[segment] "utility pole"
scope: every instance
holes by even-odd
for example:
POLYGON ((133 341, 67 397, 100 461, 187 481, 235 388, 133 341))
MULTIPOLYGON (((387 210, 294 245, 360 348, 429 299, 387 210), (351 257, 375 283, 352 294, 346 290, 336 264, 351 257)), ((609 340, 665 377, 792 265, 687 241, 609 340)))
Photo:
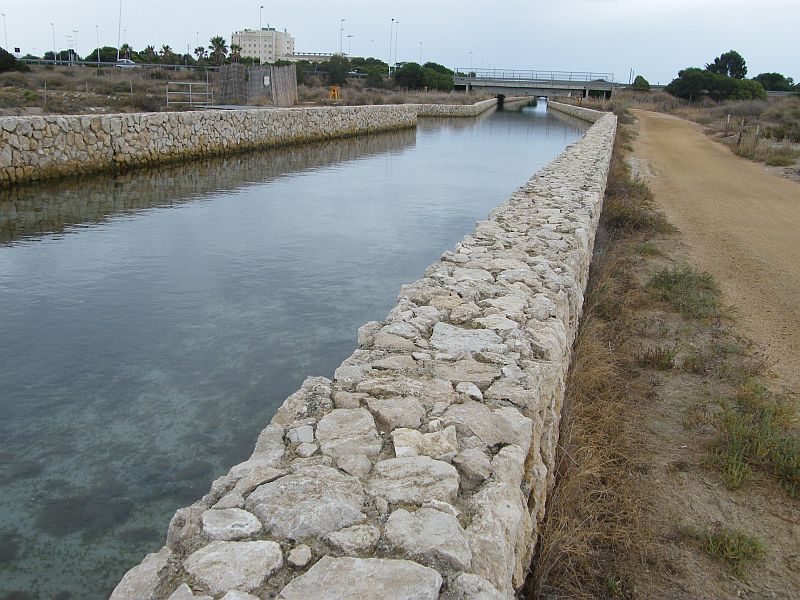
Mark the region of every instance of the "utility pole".
POLYGON ((262 10, 263 12, 264 5, 260 5, 259 14, 259 31, 263 30, 262 29, 262 10))
POLYGON ((4 13, 0 13, 2 15, 3 19, 4 28, 5 40, 5 44, 4 48, 8 51, 9 51, 8 40, 6 22, 6 14, 4 13))
POLYGON ((122 0, 119 0, 119 8, 118 31, 117 55, 117 62, 119 62, 120 56, 121 34, 122 7, 122 0))
POLYGON ((55 66, 56 62, 56 49, 55 36, 54 23, 50 22, 51 27, 52 31, 53 49, 53 63, 55 66))
POLYGON ((353 34, 348 34, 348 36, 346 36, 348 39, 348 56, 350 56, 351 52, 351 46, 352 38, 355 37, 353 34))
POLYGON ((395 71, 397 68, 397 47, 399 35, 399 20, 395 20, 395 48, 394 61, 395 71))
POLYGON ((419 43, 420 48, 419 63, 421 66, 422 64, 422 57, 423 43, 421 40, 419 43))
POLYGON ((392 18, 390 25, 390 39, 389 48, 388 69, 388 76, 391 76, 391 69, 392 65, 391 61, 392 53, 392 46, 394 27, 394 18, 392 18))
POLYGON ((100 67, 100 52, 99 31, 99 25, 96 25, 96 32, 97 54, 97 58, 98 70, 100 67))
POLYGON ((343 52, 343 38, 342 36, 344 28, 343 25, 346 19, 342 18, 340 21, 340 48, 339 53, 342 54, 343 52))
POLYGON ((79 30, 72 30, 74 35, 73 39, 74 47, 76 58, 76 63, 79 59, 79 55, 78 46, 77 35, 79 32, 79 30))

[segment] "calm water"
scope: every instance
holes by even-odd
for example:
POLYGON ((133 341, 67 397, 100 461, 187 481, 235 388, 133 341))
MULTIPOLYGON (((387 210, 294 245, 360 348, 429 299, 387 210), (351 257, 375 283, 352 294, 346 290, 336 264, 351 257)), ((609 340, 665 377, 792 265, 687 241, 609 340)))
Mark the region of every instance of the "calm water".
POLYGON ((418 129, 188 164, 133 174, 26 188, 0 196, 0 524, 0 598, 104 598, 125 571, 161 545, 172 512, 204 494, 212 480, 248 456, 256 436, 285 398, 309 375, 328 375, 354 349, 356 329, 367 320, 381 320, 393 305, 400 285, 414 280, 493 208, 583 132, 581 124, 545 113, 543 105, 466 120, 422 120, 418 129))

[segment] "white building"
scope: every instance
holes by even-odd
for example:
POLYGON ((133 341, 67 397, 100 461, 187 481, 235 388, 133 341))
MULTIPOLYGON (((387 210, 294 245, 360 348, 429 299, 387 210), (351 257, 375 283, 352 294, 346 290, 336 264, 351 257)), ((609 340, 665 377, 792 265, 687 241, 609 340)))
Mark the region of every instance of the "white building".
POLYGON ((271 63, 294 54, 294 38, 286 30, 280 32, 268 27, 260 30, 245 29, 232 34, 231 43, 241 47, 241 56, 255 58, 262 63, 271 63))

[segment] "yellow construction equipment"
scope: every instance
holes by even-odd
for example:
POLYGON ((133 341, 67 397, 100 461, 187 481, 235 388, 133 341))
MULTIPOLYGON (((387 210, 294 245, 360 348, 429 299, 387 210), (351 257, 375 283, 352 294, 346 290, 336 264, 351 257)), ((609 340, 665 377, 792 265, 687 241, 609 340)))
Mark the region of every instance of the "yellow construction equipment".
POLYGON ((334 85, 330 87, 330 94, 329 99, 334 100, 339 100, 341 99, 339 86, 338 85, 334 85))

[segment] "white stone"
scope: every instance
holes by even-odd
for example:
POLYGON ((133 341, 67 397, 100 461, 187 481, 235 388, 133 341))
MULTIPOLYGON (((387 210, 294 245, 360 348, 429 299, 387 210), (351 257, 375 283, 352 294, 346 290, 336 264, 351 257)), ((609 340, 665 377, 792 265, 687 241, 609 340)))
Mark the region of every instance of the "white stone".
POLYGON ((493 331, 486 329, 466 329, 439 322, 434 327, 430 342, 433 348, 444 352, 453 353, 462 351, 470 353, 480 352, 492 344, 502 343, 503 339, 493 331))
POLYGON ((191 589, 186 583, 182 583, 168 598, 168 600, 214 600, 209 596, 205 595, 197 596, 194 595, 191 589))
POLYGON ((223 596, 221 600, 259 600, 259 598, 251 594, 235 590, 231 590, 223 596))
POLYGON ((357 554, 370 551, 375 547, 381 535, 380 529, 370 525, 356 525, 350 527, 344 528, 336 532, 332 532, 323 538, 336 549, 348 555, 357 554))
POLYGON ((456 469, 450 464, 424 456, 388 459, 376 464, 366 482, 366 490, 370 495, 381 497, 392 503, 421 503, 432 499, 452 503, 455 499, 458 491, 459 479, 456 469))
POLYGON ((508 600, 509 596, 502 594, 490 583, 481 577, 477 575, 469 573, 461 573, 450 585, 447 594, 442 595, 441 600, 508 600))
POLYGON ((494 457, 491 462, 492 478, 499 483, 507 483, 519 486, 522 481, 526 456, 522 449, 518 446, 514 445, 509 445, 503 447, 494 457))
POLYGON ((314 428, 310 425, 304 425, 299 427, 290 429, 287 434, 287 439, 292 443, 310 443, 314 441, 314 428))
POLYGON ((398 458, 413 456, 429 456, 436 459, 445 460, 455 455, 459 449, 455 427, 449 427, 441 431, 423 434, 416 430, 404 428, 395 429, 392 433, 392 438, 395 450, 395 454, 398 458))
POLYGON ((471 568, 471 551, 464 532, 455 516, 432 508, 422 508, 412 513, 402 509, 396 510, 390 516, 386 524, 386 538, 389 544, 406 556, 423 564, 439 569, 452 569, 465 572, 471 568))
POLYGON ((500 370, 496 365, 480 362, 469 356, 452 362, 437 362, 433 370, 437 376, 447 379, 455 383, 471 383, 480 389, 487 389, 492 383, 496 379, 500 376, 500 370))
POLYGON ((335 558, 326 555, 304 574, 291 581, 278 595, 279 600, 392 600, 437 600, 442 582, 442 576, 434 570, 406 560, 343 558, 335 558))
POLYGON ((166 567, 171 553, 166 547, 162 547, 157 553, 148 554, 142 562, 128 571, 113 591, 109 600, 155 600, 155 592, 160 582, 160 573, 166 567))
POLYGON ((521 447, 526 453, 530 446, 532 434, 532 421, 517 410, 509 407, 504 407, 494 410, 489 409, 486 405, 473 401, 469 401, 462 404, 449 406, 442 419, 446 425, 454 425, 462 435, 476 435, 488 446, 493 446, 499 444, 515 444, 521 447))
POLYGON ((261 486, 251 493, 246 502, 246 508, 258 517, 268 534, 282 538, 297 539, 322 536, 328 533, 362 521, 365 517, 362 511, 365 498, 360 482, 355 478, 330 467, 320 465, 302 466, 297 472, 261 486))
POLYGON ((310 547, 304 544, 301 544, 292 549, 289 553, 286 561, 292 566, 300 568, 305 566, 311 560, 312 554, 310 547))
POLYGON ((423 417, 425 416, 425 410, 421 403, 415 398, 411 397, 406 398, 399 398, 379 399, 371 398, 367 402, 369 409, 376 417, 379 425, 387 431, 391 431, 399 427, 419 429, 423 417))
POLYGON ((297 446, 296 452, 298 456, 303 458, 307 458, 315 454, 318 449, 318 445, 314 443, 302 443, 297 446))
POLYGON ((363 454, 369 457, 376 457, 382 448, 382 442, 380 438, 371 413, 365 407, 355 409, 334 409, 322 418, 317 425, 317 436, 322 452, 335 458, 342 456, 354 454, 363 454))
POLYGON ((233 589, 248 592, 262 585, 269 576, 283 565, 283 558, 280 546, 276 542, 265 541, 228 542, 219 541, 213 542, 190 555, 184 562, 184 567, 188 574, 207 588, 213 594, 221 594, 233 589))
POLYGON ((227 509, 213 509, 205 511, 202 516, 203 531, 210 540, 231 541, 251 537, 262 530, 262 525, 254 515, 238 508, 229 508, 227 509))
POLYGON ((354 455, 338 457, 336 464, 339 468, 356 477, 362 477, 368 473, 372 467, 372 463, 366 455, 360 454, 356 454, 354 455))
POLYGON ((481 391, 475 384, 470 382, 463 381, 456 385, 456 392, 464 394, 470 398, 478 401, 483 400, 483 395, 481 391))
POLYGON ((491 472, 491 462, 482 449, 476 448, 464 450, 454 457, 453 462, 462 477, 462 482, 466 481, 473 485, 479 484, 490 476, 491 472))

